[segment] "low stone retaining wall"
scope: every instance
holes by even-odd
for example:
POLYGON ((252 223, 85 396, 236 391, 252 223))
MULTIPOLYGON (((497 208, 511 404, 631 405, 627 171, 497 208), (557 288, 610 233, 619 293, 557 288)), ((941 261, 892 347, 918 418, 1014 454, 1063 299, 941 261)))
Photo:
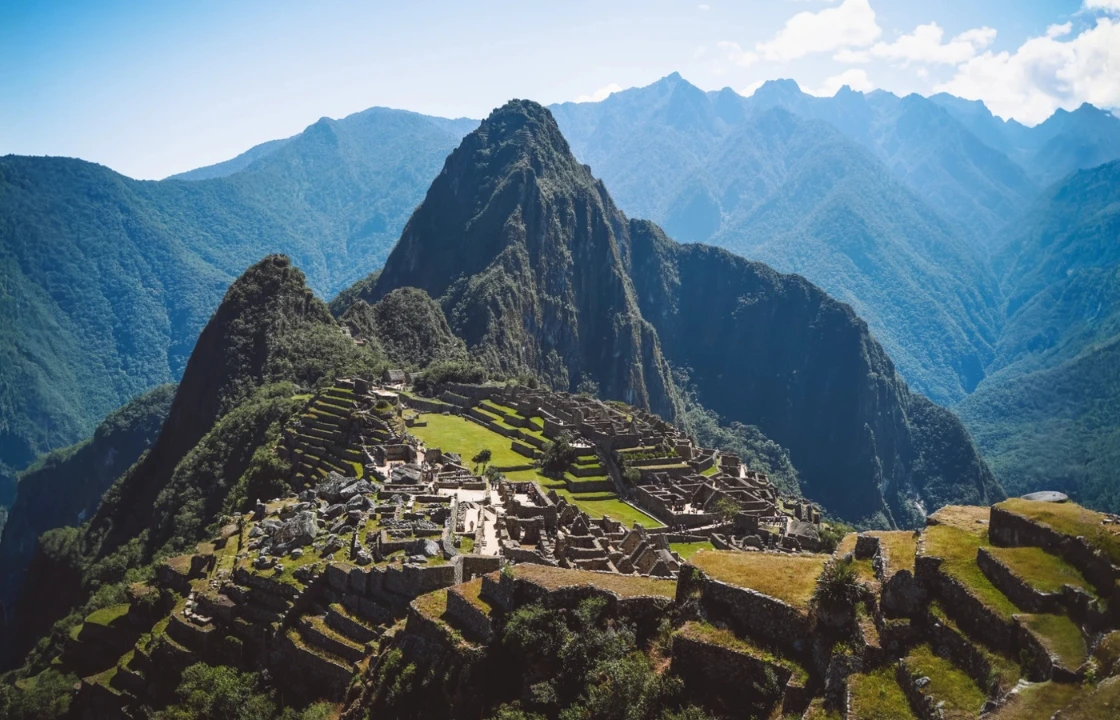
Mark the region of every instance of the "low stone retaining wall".
POLYGON ((461 414, 462 410, 459 406, 435 400, 418 397, 404 397, 404 401, 408 407, 423 412, 441 414, 445 412, 456 415, 461 414))
POLYGON ((448 591, 447 600, 447 614, 461 624, 465 635, 470 638, 488 644, 494 637, 493 626, 489 617, 479 608, 453 589, 448 591))
POLYGON ((930 595, 939 599, 942 605, 959 626, 970 635, 985 639, 989 645, 1012 655, 1016 654, 1019 646, 1017 626, 1014 622, 1005 620, 972 595, 962 584, 941 570, 942 559, 930 556, 918 556, 916 560, 916 576, 930 595))
POLYGON ((725 620, 737 633, 777 648, 783 653, 792 657, 807 658, 810 651, 812 629, 808 614, 782 601, 747 588, 742 588, 703 576, 702 572, 687 563, 682 569, 678 579, 677 602, 682 604, 695 589, 700 590, 700 601, 711 617, 725 620))
POLYGON ((1030 585, 1013 573, 1013 571, 1001 562, 987 548, 980 548, 977 557, 977 565, 986 577, 1019 608, 1031 613, 1064 613, 1063 601, 1060 594, 1042 592, 1030 585))
POLYGON ((931 616, 926 620, 926 630, 930 645, 936 655, 947 658, 964 671, 981 687, 987 687, 988 696, 994 699, 1012 688, 1001 688, 998 683, 998 679, 993 679, 993 667, 984 655, 972 642, 952 628, 940 622, 931 616))
POLYGON ((989 538, 993 544, 1008 546, 1035 546, 1057 555, 1078 569, 1098 590, 1105 597, 1111 597, 1116 589, 1117 580, 1120 574, 1107 558, 1089 544, 1085 539, 1069 537, 1029 519, 1000 508, 993 506, 990 513, 989 538))

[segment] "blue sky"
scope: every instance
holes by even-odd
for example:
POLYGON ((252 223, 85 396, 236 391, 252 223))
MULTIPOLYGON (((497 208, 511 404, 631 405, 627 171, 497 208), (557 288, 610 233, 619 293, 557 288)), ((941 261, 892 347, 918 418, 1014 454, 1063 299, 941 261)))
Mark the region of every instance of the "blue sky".
POLYGON ((1109 108, 1120 107, 1120 0, 941 0, 773 0, 766 2, 483 2, 213 2, 206 0, 51 2, 0 0, 0 153, 74 156, 102 163, 135 178, 155 178, 226 159, 264 140, 293 135, 322 116, 338 117, 379 104, 437 115, 481 117, 513 96, 547 103, 603 97, 613 89, 647 84, 674 71, 705 90, 730 87, 747 95, 765 79, 792 77, 807 91, 830 95, 843 83, 860 90, 883 88, 900 94, 945 91, 986 101, 995 113, 1034 125, 1059 107, 1073 108, 1085 101, 1109 108))

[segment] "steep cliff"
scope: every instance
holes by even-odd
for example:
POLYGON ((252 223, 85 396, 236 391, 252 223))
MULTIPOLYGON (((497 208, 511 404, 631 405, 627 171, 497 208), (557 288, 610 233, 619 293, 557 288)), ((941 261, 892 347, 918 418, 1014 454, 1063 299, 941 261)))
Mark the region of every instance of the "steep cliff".
POLYGON ((679 402, 654 331, 641 317, 625 267, 629 251, 628 226, 601 183, 573 157, 549 112, 536 103, 514 100, 496 111, 453 152, 408 224, 366 299, 373 301, 396 289, 413 285, 440 299, 452 328, 486 366, 508 373, 534 371, 554 387, 573 391, 582 380, 596 381, 603 396, 624 400, 673 418, 679 411, 679 402))

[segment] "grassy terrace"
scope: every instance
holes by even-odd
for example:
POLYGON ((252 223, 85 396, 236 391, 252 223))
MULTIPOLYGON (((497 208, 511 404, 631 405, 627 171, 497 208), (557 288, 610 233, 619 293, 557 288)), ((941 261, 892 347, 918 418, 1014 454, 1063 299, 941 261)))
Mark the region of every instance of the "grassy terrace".
POLYGON ((1079 628, 1067 617, 1063 615, 1041 614, 1032 615, 1028 614, 1019 616, 1024 625, 1036 635, 1049 653, 1058 657, 1064 667, 1074 671, 1088 659, 1088 649, 1079 628))
POLYGON ((888 564, 886 568, 887 576, 891 575, 901 570, 907 570, 914 573, 917 539, 913 532, 908 530, 902 531, 876 531, 869 534, 879 538, 881 546, 886 549, 888 564))
POLYGON ((130 607, 128 603, 124 603, 103 608, 92 613, 85 619, 85 622, 95 624, 106 626, 123 617, 128 613, 130 607))
POLYGON ((700 550, 714 550, 715 548, 710 541, 700 541, 698 542, 676 543, 670 543, 670 549, 678 553, 683 559, 688 560, 700 550))
POLYGON ((689 562, 713 579, 757 591, 783 601, 803 611, 807 611, 819 576, 828 559, 828 555, 751 553, 716 551, 702 551, 695 554, 689 562))
POLYGON ((1026 684, 1017 690, 997 712, 989 716, 990 720, 1035 720, 1039 718, 1049 718, 1056 712, 1067 705, 1083 692, 1083 687, 1077 684, 1048 682, 1026 684))
POLYGON ((470 581, 453 587, 451 590, 465 599, 479 610, 485 614, 489 614, 491 610, 490 605, 485 601, 481 599, 482 577, 477 577, 470 581))
POLYGON ((1059 592, 1063 585, 1067 584, 1084 590, 1092 595, 1096 594, 1092 585, 1088 583, 1078 570, 1056 556, 1052 555, 1037 547, 994 547, 989 550, 995 557, 1012 570, 1014 574, 1039 591, 1051 593, 1059 592))
POLYGON ((849 677, 850 705, 851 715, 860 720, 909 720, 915 718, 905 694, 897 681, 894 664, 888 664, 867 674, 856 674, 849 677))
MULTIPOLYGON (((1000 687, 1007 690, 1016 686, 1022 676, 1022 669, 1017 661, 1006 655, 994 651, 974 639, 973 644, 989 663, 999 678, 1000 687)), ((945 612, 938 602, 934 601, 929 606, 930 612, 937 621, 953 630, 962 636, 967 636, 945 612)))
POLYGON ((991 583, 976 564, 977 550, 981 547, 991 547, 988 541, 987 525, 978 523, 980 519, 986 520, 988 511, 984 508, 970 508, 949 506, 940 510, 931 517, 942 523, 927 527, 924 534, 926 554, 943 559, 942 570, 963 584, 971 594, 993 611, 1008 621, 1019 610, 1008 598, 991 583))
POLYGON ((516 577, 533 583, 550 590, 556 590, 572 587, 591 586, 614 593, 624 598, 629 597, 659 596, 671 599, 676 595, 676 582, 672 580, 665 580, 636 576, 629 576, 531 564, 512 565, 516 577))
POLYGON ((987 699, 985 694, 966 673, 958 668, 950 660, 934 655, 928 645, 922 645, 913 649, 903 662, 912 676, 931 678, 925 691, 939 701, 944 701, 943 716, 946 720, 953 720, 978 717, 981 708, 987 699))
POLYGON ((1061 720, 1096 720, 1106 718, 1115 718, 1120 707, 1120 676, 1115 676, 1102 681, 1095 689, 1086 691, 1077 695, 1069 705, 1062 710, 1061 720))
MULTIPOLYGON (((647 528, 659 528, 665 526, 661 522, 637 508, 624 502, 614 492, 573 493, 567 490, 564 482, 537 476, 539 483, 547 490, 555 490, 557 494, 574 504, 593 518, 608 516, 630 527, 636 522, 647 528)), ((512 479, 517 473, 506 474, 512 479)))
POLYGON ((742 653, 777 666, 783 667, 789 670, 795 678, 804 683, 808 680, 808 673, 802 666, 795 662, 779 657, 747 640, 740 638, 729 630, 718 628, 708 623, 700 621, 688 621, 676 633, 683 637, 719 646, 742 653))
POLYGON ((1016 497, 1000 503, 995 506, 1049 527, 1059 533, 1073 537, 1082 536, 1108 556, 1113 564, 1120 564, 1120 525, 1102 525, 1103 514, 1087 509, 1073 503, 1050 503, 1024 500, 1016 497))

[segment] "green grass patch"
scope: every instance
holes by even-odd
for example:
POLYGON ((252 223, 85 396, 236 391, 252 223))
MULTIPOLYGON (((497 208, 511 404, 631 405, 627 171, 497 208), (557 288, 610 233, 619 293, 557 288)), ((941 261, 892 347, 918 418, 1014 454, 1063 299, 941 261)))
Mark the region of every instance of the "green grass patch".
POLYGON ((991 720, 1036 720, 1040 718, 1050 718, 1054 713, 1068 705, 1085 690, 1083 686, 1071 683, 1058 683, 1051 681, 1027 684, 1010 694, 1005 704, 993 714, 987 717, 991 720))
POLYGON ((749 553, 713 550, 697 552, 689 561, 713 579, 741 587, 748 588, 783 601, 803 611, 807 611, 819 577, 830 556, 824 555, 802 554, 791 555, 766 553, 749 553))
POLYGON ((701 475, 710 477, 716 475, 719 471, 719 467, 717 463, 713 463, 712 466, 700 472, 701 475))
POLYGON ((1059 658, 1063 666, 1074 671, 1088 659, 1088 649, 1079 628, 1066 615, 1046 614, 1020 615, 1022 623, 1037 636, 1047 651, 1059 658))
POLYGON ((541 484, 548 490, 555 490, 557 494, 576 506, 593 518, 608 516, 630 527, 636 522, 649 529, 663 527, 663 523, 635 507, 624 502, 613 492, 572 493, 560 482, 542 477, 541 484))
POLYGON ((977 551, 979 547, 989 547, 986 527, 979 528, 975 533, 952 525, 932 525, 925 530, 925 545, 926 553, 943 559, 942 570, 965 586, 973 596, 1001 617, 1009 621, 1020 610, 1002 592, 991 583, 976 564, 977 551))
POLYGON ((470 537, 462 537, 460 540, 460 552, 464 554, 470 554, 473 552, 475 543, 474 539, 470 537))
POLYGON ((687 560, 701 550, 714 550, 715 548, 710 541, 698 541, 696 542, 670 543, 670 549, 680 555, 682 559, 687 560))
POLYGON ((943 717, 947 720, 953 720, 978 717, 981 708, 987 699, 986 695, 965 672, 956 667, 950 660, 935 656, 928 645, 922 645, 913 649, 903 661, 910 674, 917 677, 927 677, 931 680, 925 691, 939 701, 944 702, 943 717))
POLYGON ((905 530, 903 531, 877 531, 868 533, 880 539, 881 548, 885 548, 888 562, 885 569, 888 576, 903 569, 914 573, 917 542, 917 538, 913 531, 905 530))
POLYGON ((428 413, 421 416, 428 426, 408 428, 410 433, 424 442, 427 447, 439 448, 443 451, 459 453, 467 462, 481 450, 488 449, 492 452, 491 464, 498 466, 512 466, 528 464, 530 460, 512 450, 510 439, 483 426, 459 416, 432 414, 428 413))
POLYGON ((913 714, 906 695, 897 682, 895 666, 891 663, 869 673, 852 675, 849 679, 850 705, 852 716, 861 720, 907 720, 917 717, 913 714))
POLYGON ((1106 718, 1116 718, 1120 709, 1120 676, 1114 676, 1104 680, 1095 688, 1077 694, 1067 706, 1062 709, 1061 720, 1102 720, 1106 718))
POLYGON ((127 602, 103 608, 92 613, 85 619, 85 622, 106 626, 123 617, 128 613, 130 606, 127 602))
POLYGON ((1059 592, 1063 585, 1069 585, 1083 589, 1092 595, 1096 594, 1095 589, 1081 574, 1078 570, 1061 559, 1037 547, 993 547, 989 550, 994 556, 1030 585, 1040 591, 1050 593, 1059 592))
POLYGON ((526 579, 551 591, 589 585, 625 597, 658 596, 673 599, 676 593, 676 581, 630 575, 624 575, 563 568, 525 563, 512 566, 516 577, 526 579))
POLYGON ((1089 510, 1073 503, 1050 503, 1025 500, 1020 498, 1013 498, 997 504, 997 507, 1022 516, 1049 527, 1059 533, 1072 537, 1083 536, 1092 544, 1103 552, 1115 564, 1120 564, 1120 526, 1101 524, 1105 517, 1102 513, 1089 510))

